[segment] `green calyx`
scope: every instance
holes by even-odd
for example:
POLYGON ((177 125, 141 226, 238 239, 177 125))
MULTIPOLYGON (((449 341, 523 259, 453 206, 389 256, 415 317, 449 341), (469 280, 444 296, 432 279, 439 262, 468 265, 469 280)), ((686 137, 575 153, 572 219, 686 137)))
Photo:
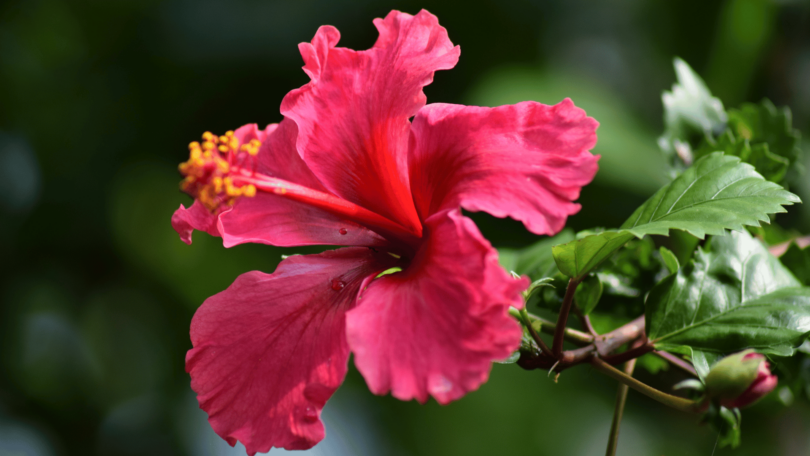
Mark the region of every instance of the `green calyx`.
POLYGON ((760 364, 766 360, 761 356, 743 358, 756 351, 749 349, 724 358, 713 365, 705 380, 707 397, 722 399, 733 399, 745 392, 757 377, 760 364))

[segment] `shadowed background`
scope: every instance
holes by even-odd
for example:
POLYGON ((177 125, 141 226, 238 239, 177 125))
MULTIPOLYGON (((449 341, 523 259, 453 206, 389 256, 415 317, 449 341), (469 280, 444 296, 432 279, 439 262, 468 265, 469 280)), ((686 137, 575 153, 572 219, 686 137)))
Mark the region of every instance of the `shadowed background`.
MULTIPOLYGON (((661 92, 674 82, 673 55, 688 61, 729 108, 765 97, 793 109, 795 127, 810 135, 810 2, 735 0, 725 2, 557 1, 527 0, 406 1, 132 0, 8 0, 0 4, 0 300, 0 455, 180 455, 209 456, 242 455, 213 435, 195 401, 183 364, 191 315, 205 298, 224 289, 241 273, 256 269, 271 273, 283 254, 316 251, 251 245, 223 249, 219 240, 197 232, 193 246, 184 245, 170 226, 171 211, 192 200, 179 192, 176 165, 187 158, 187 144, 206 130, 220 133, 244 124, 279 122, 279 101, 290 90, 307 83, 296 44, 311 39, 319 25, 332 24, 342 32, 341 46, 366 50, 377 37, 371 21, 396 8, 413 14, 423 7, 436 14, 462 52, 456 69, 439 72, 426 91, 429 101, 495 106, 529 99, 552 104, 568 96, 601 123, 596 153, 603 155, 596 181, 582 192, 582 212, 569 220, 574 229, 618 225, 666 180, 655 138, 662 132, 661 92)), ((372 396, 355 368, 324 412, 328 438, 309 455, 603 455, 617 384, 584 367, 566 371, 556 385, 541 372, 526 372, 513 365, 494 365, 490 381, 479 390, 446 407, 372 396)), ((619 446, 621 455, 711 455, 716 436, 693 416, 673 412, 631 391, 619 446)), ((798 397, 789 409, 772 396, 744 413, 742 448, 714 453, 748 455, 810 455, 810 410, 807 397, 798 397)), ((478 225, 495 246, 522 246, 536 239, 518 223, 475 214, 478 225)), ((810 209, 795 206, 778 221, 805 233, 810 232, 810 209)), ((670 371, 654 377, 639 370, 642 379, 664 388, 680 376, 670 371)), ((810 183, 792 190, 810 200, 810 183)))

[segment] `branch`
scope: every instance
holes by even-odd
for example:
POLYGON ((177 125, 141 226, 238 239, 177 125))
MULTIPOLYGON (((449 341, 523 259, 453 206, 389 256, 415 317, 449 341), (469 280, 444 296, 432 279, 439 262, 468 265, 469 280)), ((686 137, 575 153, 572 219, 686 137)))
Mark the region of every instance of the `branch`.
POLYGON ((558 317, 553 338, 552 351, 554 356, 558 359, 562 359, 563 349, 563 344, 568 317, 573 301, 574 294, 578 284, 577 280, 572 277, 569 281, 565 296, 558 317))
POLYGON ((698 402, 668 394, 651 387, 627 375, 623 372, 611 366, 604 361, 594 356, 591 360, 591 365, 598 370, 610 377, 663 404, 678 410, 686 412, 697 412, 699 407, 698 402))

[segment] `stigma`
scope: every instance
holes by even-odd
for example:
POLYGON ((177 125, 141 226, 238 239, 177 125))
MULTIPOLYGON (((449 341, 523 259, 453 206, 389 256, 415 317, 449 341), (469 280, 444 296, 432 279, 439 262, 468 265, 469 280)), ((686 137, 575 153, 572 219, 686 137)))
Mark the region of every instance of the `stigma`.
POLYGON ((189 144, 189 160, 178 165, 179 170, 185 177, 181 184, 181 190, 198 200, 210 211, 214 213, 223 208, 232 206, 239 197, 254 197, 257 190, 255 185, 233 177, 255 173, 256 159, 261 143, 257 138, 242 144, 231 130, 220 137, 206 131, 202 136, 202 142, 195 141, 189 144))

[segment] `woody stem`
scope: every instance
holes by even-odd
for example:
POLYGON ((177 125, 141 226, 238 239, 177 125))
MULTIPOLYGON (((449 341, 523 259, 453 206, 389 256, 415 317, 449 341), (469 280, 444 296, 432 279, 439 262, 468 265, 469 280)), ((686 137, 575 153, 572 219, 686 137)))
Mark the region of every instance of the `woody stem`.
POLYGON ((575 278, 571 278, 569 281, 565 296, 560 310, 553 338, 552 351, 554 358, 561 359, 563 351, 563 345, 568 317, 573 303, 573 299, 575 291, 579 282, 575 278))

